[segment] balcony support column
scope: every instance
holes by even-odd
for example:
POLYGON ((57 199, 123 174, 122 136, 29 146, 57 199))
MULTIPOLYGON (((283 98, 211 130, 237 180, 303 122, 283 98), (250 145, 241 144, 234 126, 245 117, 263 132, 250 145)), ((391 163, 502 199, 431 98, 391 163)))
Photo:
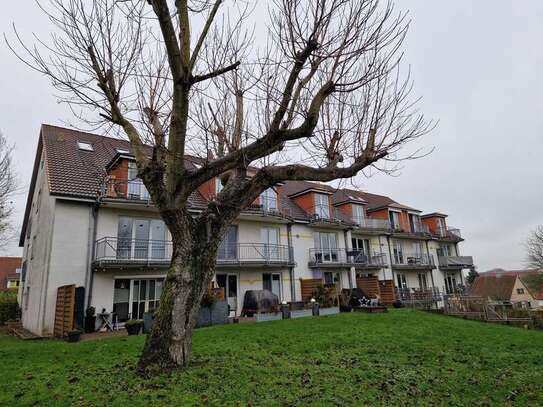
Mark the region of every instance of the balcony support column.
POLYGON ((287 223, 287 236, 289 264, 288 270, 289 270, 290 285, 291 295, 291 302, 295 302, 296 300, 295 272, 294 267, 291 265, 294 263, 293 254, 292 228, 292 223, 287 223))

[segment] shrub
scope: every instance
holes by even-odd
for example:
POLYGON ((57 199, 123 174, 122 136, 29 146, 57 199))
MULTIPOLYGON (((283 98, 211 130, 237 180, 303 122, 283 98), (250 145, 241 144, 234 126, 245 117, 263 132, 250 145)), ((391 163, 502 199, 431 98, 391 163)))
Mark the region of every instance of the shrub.
POLYGON ((17 292, 9 291, 0 291, 0 325, 4 325, 6 321, 18 319, 20 315, 20 310, 17 301, 17 292))

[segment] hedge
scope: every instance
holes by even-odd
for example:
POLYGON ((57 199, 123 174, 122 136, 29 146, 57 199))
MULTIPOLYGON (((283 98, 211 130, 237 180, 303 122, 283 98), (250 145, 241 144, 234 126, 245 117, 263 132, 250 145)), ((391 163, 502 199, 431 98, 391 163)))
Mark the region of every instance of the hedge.
POLYGON ((19 307, 17 301, 17 292, 11 291, 0 291, 0 325, 4 325, 6 321, 18 319, 20 314, 19 307))

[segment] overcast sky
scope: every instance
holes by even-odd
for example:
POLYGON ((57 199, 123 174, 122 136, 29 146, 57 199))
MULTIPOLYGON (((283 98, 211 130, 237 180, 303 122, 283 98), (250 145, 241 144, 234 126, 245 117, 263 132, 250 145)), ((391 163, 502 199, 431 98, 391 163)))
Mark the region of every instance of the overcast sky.
MULTIPOLYGON (((462 255, 473 255, 479 270, 523 267, 525 258, 523 242, 531 229, 543 222, 543 108, 542 104, 543 70, 543 1, 539 0, 396 0, 398 8, 409 9, 412 22, 406 45, 406 61, 410 64, 417 94, 423 97, 421 108, 427 115, 440 121, 437 130, 423 141, 428 145, 436 149, 428 158, 407 162, 399 177, 377 175, 363 182, 368 191, 388 195, 400 202, 427 212, 438 211, 449 214, 448 225, 460 228, 466 240, 462 245, 462 255)), ((25 191, 16 198, 15 223, 21 224, 37 141, 40 123, 60 124, 73 119, 68 109, 57 103, 47 79, 23 66, 1 42, 0 48, 0 130, 16 145, 15 162, 25 191)), ((47 34, 50 25, 31 0, 4 3, 0 17, 0 31, 9 32, 12 23, 16 22, 18 29, 27 36, 32 32, 47 34)), ((20 255, 20 250, 14 242, 6 254, 20 255)))

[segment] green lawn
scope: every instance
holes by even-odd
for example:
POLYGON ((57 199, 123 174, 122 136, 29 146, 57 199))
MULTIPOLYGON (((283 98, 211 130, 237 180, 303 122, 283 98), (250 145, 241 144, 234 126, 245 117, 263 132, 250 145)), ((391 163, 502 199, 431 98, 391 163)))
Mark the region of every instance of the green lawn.
POLYGON ((144 340, 144 336, 114 338, 74 344, 57 341, 22 342, 10 337, 0 336, 0 405, 86 405, 151 406, 159 404, 180 406, 205 404, 214 405, 529 405, 543 405, 543 332, 469 321, 413 311, 402 310, 373 315, 360 313, 286 321, 222 326, 197 330, 194 339, 194 362, 188 370, 143 380, 134 374, 133 369, 144 340))

